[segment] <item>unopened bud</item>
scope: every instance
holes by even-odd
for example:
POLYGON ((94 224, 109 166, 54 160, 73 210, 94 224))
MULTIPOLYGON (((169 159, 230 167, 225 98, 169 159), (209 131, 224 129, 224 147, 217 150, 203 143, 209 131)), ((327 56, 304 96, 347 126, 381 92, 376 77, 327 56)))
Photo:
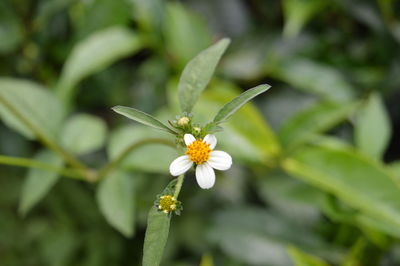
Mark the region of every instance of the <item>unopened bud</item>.
POLYGON ((200 134, 201 132, 201 128, 199 127, 193 127, 193 130, 196 135, 200 134))
POLYGON ((179 118, 177 122, 177 125, 181 127, 188 125, 188 124, 190 120, 188 117, 184 116, 184 117, 179 118))

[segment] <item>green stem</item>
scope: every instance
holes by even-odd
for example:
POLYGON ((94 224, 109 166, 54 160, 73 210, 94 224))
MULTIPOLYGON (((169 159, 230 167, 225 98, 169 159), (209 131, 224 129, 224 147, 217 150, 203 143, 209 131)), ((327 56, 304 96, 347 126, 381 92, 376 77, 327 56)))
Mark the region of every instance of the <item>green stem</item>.
POLYGON ((174 195, 175 199, 178 199, 179 193, 180 193, 184 178, 184 177, 183 173, 182 175, 178 176, 178 178, 177 182, 175 186, 175 190, 174 195))
POLYGON ((39 127, 37 127, 16 108, 11 104, 3 97, 0 96, 0 102, 14 115, 29 128, 42 143, 50 149, 57 153, 68 163, 73 167, 79 169, 83 170, 83 172, 87 172, 87 167, 70 154, 64 150, 52 140, 45 135, 39 127))
POLYGON ((163 144, 168 146, 175 147, 175 145, 170 141, 166 139, 158 138, 149 138, 134 143, 129 146, 114 159, 107 164, 98 172, 97 181, 101 180, 123 161, 131 152, 138 148, 147 144, 163 144))
POLYGON ((49 171, 53 171, 58 173, 63 176, 72 178, 77 179, 84 179, 86 178, 77 171, 73 169, 60 168, 53 165, 49 164, 43 162, 25 158, 15 157, 0 155, 0 164, 10 165, 30 168, 34 168, 41 169, 49 171))

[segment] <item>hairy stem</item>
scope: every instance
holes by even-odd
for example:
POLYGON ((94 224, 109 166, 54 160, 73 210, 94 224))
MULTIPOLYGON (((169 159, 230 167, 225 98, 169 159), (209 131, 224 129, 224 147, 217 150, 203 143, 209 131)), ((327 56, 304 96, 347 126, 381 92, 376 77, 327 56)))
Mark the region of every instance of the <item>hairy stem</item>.
POLYGON ((177 199, 181 190, 181 189, 183 182, 184 178, 184 174, 181 174, 183 175, 178 176, 176 185, 175 186, 175 190, 174 195, 175 199, 177 199))
POLYGON ((76 170, 72 169, 60 168, 53 165, 49 164, 39 161, 25 158, 15 157, 0 155, 0 164, 10 165, 23 167, 32 168, 42 169, 44 170, 56 172, 61 175, 67 177, 77 179, 85 179, 85 178, 81 173, 76 170))

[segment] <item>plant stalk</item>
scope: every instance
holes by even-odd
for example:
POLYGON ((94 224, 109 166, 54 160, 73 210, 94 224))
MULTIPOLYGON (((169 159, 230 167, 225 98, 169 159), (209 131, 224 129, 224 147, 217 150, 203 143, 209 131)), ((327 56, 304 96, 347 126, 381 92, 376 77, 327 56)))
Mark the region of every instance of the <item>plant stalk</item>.
POLYGON ((46 146, 58 154, 69 164, 73 167, 81 170, 86 174, 87 167, 66 151, 58 145, 44 133, 43 133, 41 129, 37 127, 17 109, 4 98, 5 97, 0 96, 0 101, 3 105, 32 131, 38 139, 40 141, 46 146))
POLYGON ((182 185, 184 180, 184 174, 183 174, 179 176, 178 175, 178 179, 177 182, 175 186, 174 197, 176 199, 178 199, 179 194, 181 190, 182 185))
POLYGON ((63 176, 76 179, 86 179, 85 177, 76 170, 74 169, 69 169, 56 167, 53 165, 49 164, 39 161, 25 158, 15 157, 0 155, 0 164, 10 165, 23 167, 30 168, 35 168, 50 171, 56 172, 63 176))

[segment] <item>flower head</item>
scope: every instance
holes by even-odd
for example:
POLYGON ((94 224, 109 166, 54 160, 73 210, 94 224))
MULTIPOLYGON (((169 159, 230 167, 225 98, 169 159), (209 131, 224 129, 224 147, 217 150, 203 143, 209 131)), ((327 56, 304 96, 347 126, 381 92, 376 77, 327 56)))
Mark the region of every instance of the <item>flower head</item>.
POLYGON ((217 140, 215 136, 210 134, 205 136, 204 139, 197 139, 191 134, 184 134, 184 141, 187 147, 187 150, 185 155, 179 157, 172 162, 170 166, 170 172, 174 177, 182 174, 189 170, 194 162, 196 165, 196 180, 200 187, 204 189, 209 189, 215 184, 215 173, 213 169, 222 170, 226 170, 230 168, 232 163, 232 159, 230 155, 223 151, 213 150, 217 144, 217 140))
POLYGON ((177 208, 177 202, 176 198, 170 195, 164 195, 159 198, 159 202, 158 206, 159 210, 164 212, 165 213, 169 213, 176 210, 177 208))

